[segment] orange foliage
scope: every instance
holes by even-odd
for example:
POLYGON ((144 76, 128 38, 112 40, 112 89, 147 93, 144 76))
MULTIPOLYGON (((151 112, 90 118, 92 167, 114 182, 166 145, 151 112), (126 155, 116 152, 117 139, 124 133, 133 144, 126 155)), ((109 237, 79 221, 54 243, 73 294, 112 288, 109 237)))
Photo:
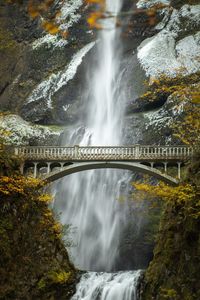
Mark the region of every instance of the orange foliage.
POLYGON ((62 38, 66 39, 68 37, 69 33, 68 31, 64 31, 60 32, 60 33, 62 37, 62 38))
MULTIPOLYGON (((59 18, 61 13, 58 9, 52 16, 51 9, 52 5, 55 4, 55 0, 42 0, 44 1, 36 0, 28 0, 28 12, 32 19, 40 18, 42 21, 42 26, 45 30, 51 34, 55 35, 56 34, 60 34, 64 38, 68 38, 68 32, 60 29, 61 21, 59 18)), ((112 12, 106 12, 106 4, 105 0, 85 0, 85 3, 89 5, 94 6, 94 10, 90 13, 87 19, 88 25, 92 28, 98 29, 102 29, 102 25, 98 21, 103 18, 116 17, 112 15, 112 12)), ((148 23, 152 26, 156 24, 157 20, 156 16, 158 10, 168 7, 170 9, 168 5, 161 4, 157 4, 149 9, 138 9, 131 11, 125 12, 121 12, 119 15, 120 17, 129 15, 144 14, 148 15, 148 23)), ((5 0, 6 2, 11 4, 16 3, 20 3, 21 5, 21 0, 5 0)), ((117 20, 116 25, 120 24, 117 20)))
POLYGON ((192 98, 192 103, 195 104, 200 104, 200 88, 197 89, 199 90, 194 91, 193 90, 191 94, 192 98))
POLYGON ((53 35, 57 34, 62 32, 59 27, 60 24, 58 23, 57 22, 58 17, 60 16, 60 12, 56 12, 55 15, 54 15, 49 18, 46 14, 51 7, 54 2, 54 0, 45 0, 39 3, 37 1, 29 0, 28 7, 28 12, 30 16, 34 19, 38 17, 42 17, 40 18, 45 21, 42 22, 42 25, 43 29, 53 35))
POLYGON ((87 21, 89 25, 91 28, 102 29, 102 25, 98 23, 98 20, 102 18, 103 15, 102 12, 98 11, 100 12, 95 12, 91 13, 87 19, 87 21))
POLYGON ((98 9, 90 13, 87 19, 87 21, 90 27, 93 28, 98 29, 102 29, 102 25, 97 22, 102 18, 103 18, 105 10, 105 0, 86 0, 86 3, 90 4, 88 5, 92 5, 97 4, 98 5, 98 9))
MULTIPOLYGON (((53 35, 60 34, 63 38, 67 38, 68 34, 68 33, 65 29, 64 31, 60 29, 61 21, 62 20, 59 20, 60 15, 60 11, 57 11, 53 13, 51 11, 52 6, 55 2, 55 0, 45 0, 41 1, 37 0, 28 0, 27 8, 28 12, 28 13, 32 19, 40 18, 42 22, 42 26, 44 30, 53 35)), ((17 0, 6 0, 6 2, 11 4, 15 3, 19 3, 19 1, 17 0)))
POLYGON ((44 186, 45 183, 38 179, 33 178, 29 177, 25 177, 21 175, 15 175, 11 176, 0 176, 0 195, 1 197, 10 196, 14 197, 21 196, 30 196, 31 199, 34 190, 34 195, 38 193, 38 201, 45 202, 49 202, 50 198, 45 195, 41 195, 38 190, 39 189, 44 186))
POLYGON ((44 29, 51 34, 54 35, 58 33, 59 33, 60 29, 59 30, 59 26, 58 26, 53 23, 48 21, 44 21, 42 24, 43 29, 44 29))
MULTIPOLYGON (((161 181, 159 185, 153 186, 149 183, 138 183, 134 182, 133 186, 136 190, 136 194, 139 193, 141 200, 148 199, 152 199, 159 198, 163 200, 164 202, 172 205, 176 205, 180 206, 184 208, 185 214, 196 219, 200 219, 200 192, 198 187, 194 185, 187 183, 183 183, 176 187, 169 186, 161 181)), ((135 198, 135 194, 133 194, 134 200, 135 198)))

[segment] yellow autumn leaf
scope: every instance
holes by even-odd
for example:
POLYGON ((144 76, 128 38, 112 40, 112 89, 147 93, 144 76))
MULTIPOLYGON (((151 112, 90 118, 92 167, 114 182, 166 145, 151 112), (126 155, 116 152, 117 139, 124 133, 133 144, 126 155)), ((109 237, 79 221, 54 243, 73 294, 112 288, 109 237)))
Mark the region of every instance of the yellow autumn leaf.
POLYGON ((59 31, 59 26, 53 23, 54 22, 45 21, 42 23, 42 27, 48 32, 53 35, 57 34, 59 31))

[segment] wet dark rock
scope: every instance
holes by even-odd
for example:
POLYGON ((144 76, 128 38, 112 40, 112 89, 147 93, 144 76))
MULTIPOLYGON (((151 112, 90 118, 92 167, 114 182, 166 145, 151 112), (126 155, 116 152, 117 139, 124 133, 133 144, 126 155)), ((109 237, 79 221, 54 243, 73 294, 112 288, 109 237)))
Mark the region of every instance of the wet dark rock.
POLYGON ((141 112, 146 112, 151 111, 155 109, 159 108, 163 106, 167 99, 167 97, 161 97, 163 96, 156 98, 156 101, 151 101, 153 102, 140 98, 138 98, 133 101, 128 105, 127 104, 126 112, 127 114, 131 114, 141 112))
POLYGON ((181 8, 184 4, 189 4, 191 5, 200 4, 200 1, 198 0, 171 0, 170 3, 172 6, 173 7, 177 9, 181 8))

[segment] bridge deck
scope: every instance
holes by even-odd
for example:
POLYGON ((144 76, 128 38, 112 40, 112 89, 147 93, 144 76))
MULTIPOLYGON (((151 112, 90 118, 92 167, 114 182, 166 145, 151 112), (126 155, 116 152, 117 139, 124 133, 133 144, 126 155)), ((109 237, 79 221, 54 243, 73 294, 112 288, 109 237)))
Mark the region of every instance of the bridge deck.
POLYGON ((26 160, 31 161, 35 160, 36 161, 100 161, 112 160, 119 161, 161 161, 165 160, 182 161, 186 161, 192 157, 194 152, 192 147, 182 146, 148 146, 135 145, 131 146, 119 146, 99 147, 89 146, 57 147, 15 147, 14 150, 15 155, 19 156, 26 160))

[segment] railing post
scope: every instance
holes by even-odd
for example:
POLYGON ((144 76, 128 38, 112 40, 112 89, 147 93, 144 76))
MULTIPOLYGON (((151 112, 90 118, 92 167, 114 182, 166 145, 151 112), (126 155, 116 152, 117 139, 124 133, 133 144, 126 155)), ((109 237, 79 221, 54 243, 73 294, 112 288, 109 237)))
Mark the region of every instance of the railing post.
POLYGON ((184 146, 184 156, 186 156, 186 148, 184 146))
POLYGON ((75 157, 76 158, 78 159, 79 149, 79 145, 75 145, 74 147, 74 151, 75 157))
POLYGON ((137 143, 137 145, 135 145, 135 157, 137 160, 140 156, 140 147, 137 143))

